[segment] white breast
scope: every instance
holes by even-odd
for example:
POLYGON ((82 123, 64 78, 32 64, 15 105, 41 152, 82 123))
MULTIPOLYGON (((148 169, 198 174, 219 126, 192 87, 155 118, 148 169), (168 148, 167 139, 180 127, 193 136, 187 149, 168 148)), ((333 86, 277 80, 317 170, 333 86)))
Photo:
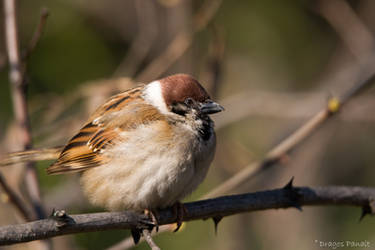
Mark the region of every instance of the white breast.
POLYGON ((214 155, 216 140, 214 135, 207 141, 199 140, 196 131, 189 126, 179 123, 171 125, 163 121, 137 127, 137 129, 122 133, 123 142, 119 144, 107 153, 111 155, 113 160, 106 165, 90 169, 84 172, 81 179, 83 187, 91 202, 99 206, 104 206, 111 210, 131 209, 135 210, 152 209, 170 206, 190 193, 203 181, 214 155))

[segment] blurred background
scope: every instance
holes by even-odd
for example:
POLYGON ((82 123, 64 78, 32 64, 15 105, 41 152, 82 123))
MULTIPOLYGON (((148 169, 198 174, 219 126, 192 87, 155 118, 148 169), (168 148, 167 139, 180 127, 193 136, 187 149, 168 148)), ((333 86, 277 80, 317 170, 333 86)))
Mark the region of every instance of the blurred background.
MULTIPOLYGON (((75 134, 93 110, 110 96, 142 82, 146 82, 171 74, 180 72, 192 74, 200 80, 214 98, 225 107, 226 111, 215 116, 218 140, 217 153, 205 182, 186 200, 195 200, 216 187, 252 162, 260 159, 273 147, 325 106, 329 96, 339 95, 358 82, 369 54, 374 52, 375 1, 368 0, 346 1, 342 0, 320 1, 286 0, 207 0, 203 1, 191 0, 35 0, 31 1, 18 1, 18 20, 21 51, 27 47, 39 21, 42 7, 48 8, 50 14, 40 41, 27 60, 28 103, 34 148, 43 148, 62 145, 75 134)), ((375 247, 374 218, 366 218, 359 224, 360 209, 349 207, 304 207, 302 213, 295 209, 270 210, 227 217, 220 223, 216 237, 212 220, 188 222, 179 233, 162 233, 154 239, 162 249, 322 249, 315 241, 368 241, 375 247)), ((371 87, 366 93, 352 99, 339 115, 331 119, 294 150, 283 164, 270 168, 229 194, 283 187, 293 175, 297 186, 357 185, 373 187, 375 171, 375 90, 371 87)), ((81 193, 77 175, 47 176, 44 170, 52 161, 37 162, 43 202, 49 215, 53 208, 65 209, 69 214, 102 211, 89 205, 81 193)), ((3 6, 0 6, 0 154, 19 150, 14 125, 5 43, 3 6)), ((52 239, 55 249, 106 249, 129 236, 129 231, 113 231, 79 234, 52 239)), ((22 219, 8 201, 6 194, 0 189, 0 225, 21 223, 22 219)), ((10 185, 26 199, 22 168, 14 166, 0 169, 10 185)), ((35 249, 35 242, 13 246, 8 249, 35 249)), ((133 249, 150 249, 144 242, 133 249)))

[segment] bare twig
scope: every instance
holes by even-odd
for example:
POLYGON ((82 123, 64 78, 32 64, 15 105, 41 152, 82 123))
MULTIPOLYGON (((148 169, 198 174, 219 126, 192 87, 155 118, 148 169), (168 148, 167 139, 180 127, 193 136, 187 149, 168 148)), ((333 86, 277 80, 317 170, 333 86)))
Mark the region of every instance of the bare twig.
MULTIPOLYGON (((24 77, 25 67, 20 59, 19 50, 19 45, 16 20, 16 11, 15 0, 4 0, 5 32, 6 30, 6 41, 10 70, 9 77, 11 84, 12 99, 15 118, 18 128, 20 146, 23 150, 31 148, 32 141, 26 99, 26 83, 24 77)), ((40 193, 36 170, 31 162, 25 165, 25 180, 32 204, 34 208, 37 218, 43 218, 44 214, 41 203, 40 193)))
POLYGON ((335 0, 331 1, 325 1, 321 0, 316 2, 317 4, 314 10, 324 18, 332 27, 341 39, 342 45, 340 45, 334 54, 333 57, 320 81, 320 86, 330 86, 331 89, 337 86, 337 91, 341 91, 347 88, 347 86, 358 80, 363 71, 372 59, 374 52, 374 38, 371 31, 366 26, 356 12, 350 6, 347 1, 339 1, 335 0))
POLYGON ((151 233, 148 229, 144 229, 143 231, 142 229, 142 233, 145 240, 151 248, 153 250, 160 250, 160 249, 156 244, 152 238, 151 233))
POLYGON ((374 50, 374 39, 370 31, 364 24, 356 14, 347 1, 343 1, 337 0, 326 1, 320 0, 318 3, 318 7, 317 9, 320 13, 332 26, 341 38, 349 50, 356 58, 360 62, 364 59, 366 59, 368 51, 374 50), (355 36, 353 36, 353 31, 355 32, 355 36))
MULTIPOLYGON (((12 81, 12 86, 17 87, 21 85, 23 80, 22 77, 21 63, 19 57, 19 48, 16 21, 15 5, 15 1, 11 0, 4 0, 4 10, 5 22, 6 42, 8 55, 10 66, 10 72, 9 76, 11 83, 12 81)), ((21 115, 22 111, 15 114, 21 115)), ((18 98, 21 99, 23 98, 18 98)))
POLYGON ((7 63, 6 56, 1 53, 0 54, 0 73, 4 68, 5 70, 5 67, 7 63))
POLYGON ((32 52, 36 47, 42 35, 45 28, 46 22, 49 15, 49 10, 46 8, 42 8, 40 18, 39 24, 38 25, 31 40, 27 49, 24 53, 22 57, 23 60, 27 60, 31 54, 32 52))
POLYGON ((188 31, 184 31, 179 33, 168 46, 166 50, 158 57, 154 60, 136 77, 137 81, 143 82, 147 82, 151 79, 156 78, 166 71, 175 61, 183 55, 190 46, 192 42, 192 36, 188 31))
MULTIPOLYGON (((228 97, 219 101, 228 111, 219 116, 214 116, 216 130, 222 129, 249 116, 264 116, 279 119, 293 119, 304 120, 309 118, 316 108, 326 96, 326 93, 321 91, 301 93, 279 93, 259 91, 248 91, 228 97), (283 110, 288 110, 288 112, 283 112, 283 110)), ((48 148, 34 149, 25 151, 9 153, 0 157, 0 167, 31 161, 53 160, 57 158, 63 147, 48 148)), ((341 122, 375 122, 375 117, 367 115, 375 106, 375 99, 370 95, 365 95, 355 101, 355 105, 346 106, 345 112, 339 113, 337 117, 341 122)), ((58 127, 50 125, 46 129, 50 132, 58 127)), ((72 123, 71 119, 78 120, 79 117, 72 117, 65 123, 72 123)), ((101 101, 94 101, 96 103, 101 101)))
POLYGON ((222 82, 222 69, 225 50, 225 41, 224 37, 223 32, 220 28, 215 25, 211 25, 211 31, 213 38, 210 47, 209 56, 207 66, 208 68, 206 73, 208 80, 206 81, 209 85, 209 92, 211 96, 215 99, 217 98, 219 89, 222 82))
POLYGON ((138 33, 134 39, 126 56, 119 65, 116 69, 113 75, 116 76, 122 75, 133 76, 137 71, 140 65, 148 54, 154 43, 156 36, 158 32, 158 28, 156 24, 155 2, 153 1, 136 0, 134 1, 137 20, 138 33))
MULTIPOLYGON (((259 91, 256 90, 252 91, 245 91, 241 93, 232 95, 218 102, 228 111, 218 116, 213 117, 215 122, 216 129, 221 129, 236 122, 238 122, 250 116, 261 116, 270 117, 274 119, 296 119, 305 120, 311 117, 315 113, 317 108, 321 105, 323 99, 327 99, 327 93, 322 91, 301 93, 278 93, 259 91)), ((371 110, 375 109, 375 101, 371 94, 369 94, 356 100, 354 104, 346 107, 345 112, 338 114, 337 118, 343 122, 375 122, 375 117, 367 115, 371 110)))
POLYGON ((25 205, 21 199, 13 190, 8 184, 5 179, 3 175, 0 172, 0 185, 8 197, 8 198, 10 201, 15 207, 19 213, 23 218, 25 221, 29 221, 32 219, 29 212, 27 210, 25 205))
MULTIPOLYGON (((187 211, 184 221, 223 217, 246 212, 257 211, 271 209, 320 205, 325 206, 329 205, 344 206, 355 206, 363 208, 363 215, 369 214, 373 214, 375 209, 375 188, 337 186, 308 188, 310 187, 294 187, 288 183, 284 188, 245 194, 220 197, 220 198, 199 201, 184 204, 187 211)), ((109 212, 85 214, 49 218, 28 223, 15 225, 11 225, 0 227, 0 245, 6 245, 48 238, 56 236, 77 233, 108 230, 113 229, 147 228, 150 222, 148 216, 143 214, 138 214, 129 211, 127 212, 109 212)), ((177 219, 172 209, 165 209, 160 211, 159 218, 159 225, 172 224, 177 219)))
POLYGON ((221 4, 222 0, 206 0, 200 9, 195 16, 193 22, 193 32, 189 32, 184 30, 177 34, 176 36, 163 52, 154 60, 137 76, 137 80, 143 82, 147 82, 153 79, 157 78, 162 74, 179 58, 184 54, 191 45, 193 40, 193 35, 198 32, 205 28, 210 21, 214 16, 221 4))
POLYGON ((258 174, 280 162, 284 156, 290 152, 293 148, 310 135, 322 124, 329 118, 333 116, 351 98, 373 83, 375 79, 375 75, 368 76, 368 72, 364 72, 364 75, 368 77, 358 83, 344 93, 341 98, 331 98, 329 101, 327 106, 315 115, 302 126, 280 143, 266 154, 266 155, 262 161, 255 162, 245 167, 244 169, 204 196, 204 198, 214 197, 215 196, 224 194, 234 189, 258 174))

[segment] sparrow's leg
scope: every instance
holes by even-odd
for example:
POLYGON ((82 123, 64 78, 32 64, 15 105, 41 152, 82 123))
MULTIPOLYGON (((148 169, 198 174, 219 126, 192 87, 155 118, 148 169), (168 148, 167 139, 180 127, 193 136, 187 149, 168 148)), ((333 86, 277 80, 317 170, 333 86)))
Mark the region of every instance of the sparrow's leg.
POLYGON ((187 214, 187 210, 185 206, 181 202, 177 201, 172 207, 173 208, 174 214, 176 217, 177 228, 173 231, 176 232, 177 232, 181 226, 184 218, 187 214))
POLYGON ((154 225, 156 229, 156 232, 158 232, 159 228, 158 217, 159 219, 159 211, 158 213, 157 209, 152 210, 150 209, 145 209, 144 212, 147 216, 149 216, 154 225))

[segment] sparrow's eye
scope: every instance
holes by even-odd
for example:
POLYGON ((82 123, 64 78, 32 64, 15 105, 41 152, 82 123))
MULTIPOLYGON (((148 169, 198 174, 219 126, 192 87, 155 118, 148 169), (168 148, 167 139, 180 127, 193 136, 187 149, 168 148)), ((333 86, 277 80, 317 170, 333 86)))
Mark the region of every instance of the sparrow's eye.
POLYGON ((192 106, 194 104, 194 100, 191 98, 189 97, 185 99, 184 103, 189 106, 192 106))
POLYGON ((188 105, 184 103, 175 103, 171 105, 171 111, 179 115, 184 116, 189 110, 189 109, 188 105))

